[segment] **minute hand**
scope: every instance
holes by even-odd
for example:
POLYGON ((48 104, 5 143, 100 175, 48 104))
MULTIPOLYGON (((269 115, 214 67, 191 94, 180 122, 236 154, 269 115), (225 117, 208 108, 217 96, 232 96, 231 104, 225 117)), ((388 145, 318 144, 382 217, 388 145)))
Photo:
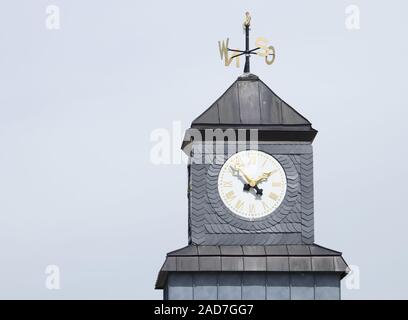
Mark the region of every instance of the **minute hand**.
POLYGON ((256 185, 255 181, 240 167, 242 166, 237 165, 233 167, 235 168, 234 169, 240 173, 242 174, 242 175, 250 186, 252 187, 256 185))
POLYGON ((250 186, 253 187, 257 184, 255 180, 250 177, 241 169, 243 168, 239 168, 240 171, 243 175, 247 181, 250 186))

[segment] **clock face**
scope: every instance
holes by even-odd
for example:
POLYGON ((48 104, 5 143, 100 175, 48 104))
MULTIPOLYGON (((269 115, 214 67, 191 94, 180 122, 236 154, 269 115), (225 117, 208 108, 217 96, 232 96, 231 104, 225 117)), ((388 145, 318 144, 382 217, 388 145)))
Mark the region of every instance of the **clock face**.
POLYGON ((236 153, 225 162, 219 174, 218 181, 218 189, 221 199, 229 210, 241 217, 251 220, 262 218, 274 212, 282 202, 285 196, 287 184, 285 172, 280 164, 275 158, 268 154, 257 150, 249 150, 236 153))

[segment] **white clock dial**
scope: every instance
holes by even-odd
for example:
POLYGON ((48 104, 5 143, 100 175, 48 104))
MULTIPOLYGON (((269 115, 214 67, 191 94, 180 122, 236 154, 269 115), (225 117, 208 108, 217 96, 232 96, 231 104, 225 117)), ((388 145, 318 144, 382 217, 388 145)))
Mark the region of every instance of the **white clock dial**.
POLYGON ((285 172, 279 162, 272 156, 266 153, 255 150, 249 150, 236 153, 225 162, 219 174, 218 181, 218 190, 221 198, 227 208, 235 214, 241 217, 252 220, 264 217, 274 212, 282 202, 285 196, 287 184, 285 172))

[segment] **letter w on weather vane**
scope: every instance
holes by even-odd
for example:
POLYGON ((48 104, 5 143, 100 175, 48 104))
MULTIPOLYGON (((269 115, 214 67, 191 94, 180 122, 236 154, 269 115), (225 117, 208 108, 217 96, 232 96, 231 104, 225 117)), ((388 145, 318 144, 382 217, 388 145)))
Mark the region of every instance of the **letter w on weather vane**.
POLYGON ((245 33, 245 50, 241 50, 233 49, 229 48, 229 38, 222 41, 218 41, 219 50, 221 58, 221 60, 224 60, 225 66, 230 66, 234 58, 235 60, 236 67, 240 67, 240 56, 245 55, 245 60, 244 73, 250 73, 250 55, 257 55, 265 58, 266 64, 270 65, 274 62, 275 58, 275 50, 273 46, 268 44, 268 40, 263 37, 258 37, 255 42, 255 49, 249 49, 249 33, 251 21, 251 17, 249 13, 250 12, 246 12, 244 21, 243 26, 245 33), (233 53, 230 55, 231 51, 233 53))

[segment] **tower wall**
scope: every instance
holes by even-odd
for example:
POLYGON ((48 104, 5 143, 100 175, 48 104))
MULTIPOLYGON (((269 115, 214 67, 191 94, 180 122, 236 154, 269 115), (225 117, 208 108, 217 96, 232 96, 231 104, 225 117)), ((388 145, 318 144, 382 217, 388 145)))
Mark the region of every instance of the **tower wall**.
POLYGON ((193 152, 189 170, 189 243, 200 245, 232 245, 236 244, 249 245, 292 244, 311 244, 314 240, 313 182, 313 151, 310 143, 289 143, 267 142, 258 144, 258 150, 271 154, 278 160, 285 170, 287 181, 287 192, 284 200, 278 209, 272 214, 264 219, 252 221, 247 221, 233 215, 225 206, 219 196, 217 184, 218 174, 221 169, 223 162, 228 156, 228 150, 225 146, 223 153, 214 154, 215 145, 194 144, 192 148, 193 152))
POLYGON ((295 272, 276 272, 272 273, 264 272, 248 272, 244 273, 230 272, 187 272, 183 273, 170 273, 168 276, 168 281, 164 291, 164 299, 177 300, 247 300, 336 300, 340 299, 340 275, 336 273, 314 272, 315 273, 295 272))

